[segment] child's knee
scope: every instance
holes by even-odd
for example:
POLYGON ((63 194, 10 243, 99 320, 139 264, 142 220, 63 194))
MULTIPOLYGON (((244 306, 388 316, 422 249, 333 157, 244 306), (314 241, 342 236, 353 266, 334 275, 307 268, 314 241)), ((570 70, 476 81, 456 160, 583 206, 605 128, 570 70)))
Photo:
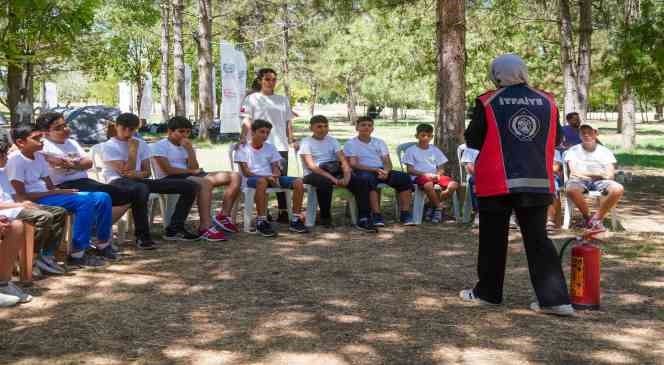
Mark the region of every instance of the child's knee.
POLYGON ((455 191, 459 188, 459 184, 455 181, 450 181, 447 187, 447 189, 450 191, 455 191))
POLYGON ((256 189, 260 189, 262 190, 267 189, 268 185, 269 185, 268 181, 266 177, 258 177, 260 178, 256 179, 256 189))
POLYGON ((304 189, 304 184, 302 179, 297 179, 293 181, 293 189, 297 191, 303 191, 304 189))
POLYGON ((434 189, 434 183, 432 182, 426 182, 425 184, 421 185, 422 189, 428 192, 433 191, 434 189))

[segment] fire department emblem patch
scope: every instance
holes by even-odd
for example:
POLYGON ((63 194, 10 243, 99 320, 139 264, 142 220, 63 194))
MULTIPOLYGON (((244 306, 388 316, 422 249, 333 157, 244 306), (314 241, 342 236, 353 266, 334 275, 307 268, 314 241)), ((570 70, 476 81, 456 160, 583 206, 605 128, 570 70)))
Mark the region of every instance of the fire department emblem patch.
POLYGON ((541 123, 538 118, 525 108, 523 108, 513 115, 509 121, 509 132, 522 142, 530 142, 536 137, 540 129, 541 123))

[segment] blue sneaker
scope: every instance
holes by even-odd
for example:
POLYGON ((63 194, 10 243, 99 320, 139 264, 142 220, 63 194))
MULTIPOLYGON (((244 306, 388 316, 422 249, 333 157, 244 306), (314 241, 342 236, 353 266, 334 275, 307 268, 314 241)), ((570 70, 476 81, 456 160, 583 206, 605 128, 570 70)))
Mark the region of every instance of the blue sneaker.
POLYGON ((411 212, 401 212, 400 219, 401 223, 406 226, 414 226, 415 224, 413 217, 411 212))
POLYGON ((373 225, 376 227, 383 227, 385 226, 385 222, 384 219, 381 214, 373 214, 373 218, 372 216, 373 221, 373 225))
POLYGON ((377 233, 378 231, 374 224, 373 224, 369 218, 360 218, 355 226, 355 228, 363 232, 372 233, 377 233))
POLYGON ((103 249, 95 249, 96 254, 104 259, 114 261, 118 259, 118 257, 117 253, 113 248, 111 244, 109 244, 103 249))
POLYGON ((106 263, 103 259, 95 255, 92 255, 86 252, 81 258, 77 258, 69 255, 66 261, 67 265, 75 268, 96 267, 100 267, 105 265, 106 263))

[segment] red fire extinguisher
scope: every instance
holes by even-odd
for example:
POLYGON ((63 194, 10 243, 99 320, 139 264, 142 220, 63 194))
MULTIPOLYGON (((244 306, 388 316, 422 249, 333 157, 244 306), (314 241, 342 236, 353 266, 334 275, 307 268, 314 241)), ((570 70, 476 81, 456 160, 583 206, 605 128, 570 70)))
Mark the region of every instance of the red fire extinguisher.
POLYGON ((566 241, 562 247, 560 253, 561 264, 566 247, 573 243, 574 245, 571 252, 571 258, 570 283, 569 287, 571 303, 575 309, 582 309, 597 310, 600 306, 600 263, 601 251, 598 245, 598 241, 594 236, 601 232, 590 231, 579 237, 575 237, 566 241))

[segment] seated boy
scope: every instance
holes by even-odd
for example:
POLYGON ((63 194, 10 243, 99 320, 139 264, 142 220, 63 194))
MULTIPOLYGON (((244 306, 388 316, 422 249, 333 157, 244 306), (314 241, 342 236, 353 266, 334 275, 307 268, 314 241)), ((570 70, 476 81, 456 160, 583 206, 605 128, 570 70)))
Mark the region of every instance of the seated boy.
POLYGON ((304 167, 304 175, 303 182, 316 187, 317 200, 320 208, 320 216, 321 224, 327 228, 332 228, 331 207, 334 186, 346 187, 354 195, 358 208, 358 220, 356 227, 360 230, 368 232, 377 232, 369 217, 369 196, 368 181, 353 176, 340 145, 336 139, 328 135, 329 127, 327 118, 321 115, 311 117, 310 124, 310 129, 313 133, 311 137, 304 138, 301 142, 298 154, 302 159, 304 167))
POLYGON ((267 187, 280 187, 293 189, 293 216, 289 226, 289 231, 300 233, 307 233, 308 231, 304 224, 304 217, 302 213, 302 205, 304 190, 302 179, 288 176, 281 176, 279 163, 282 158, 274 146, 266 142, 270 133, 272 126, 269 122, 259 119, 255 119, 251 126, 252 133, 250 142, 238 147, 235 157, 235 162, 239 164, 241 172, 246 179, 246 185, 255 189, 255 201, 257 214, 256 223, 257 231, 266 237, 274 237, 276 233, 267 219, 267 187))
POLYGON ((102 158, 104 162, 102 173, 109 184, 129 189, 135 199, 132 206, 137 248, 152 249, 156 248, 151 236, 148 217, 149 193, 174 194, 180 194, 169 225, 165 230, 164 240, 198 240, 200 235, 189 232, 185 227, 185 222, 198 192, 199 186, 196 182, 185 179, 161 179, 157 180, 149 179, 150 173, 150 161, 151 153, 147 143, 133 136, 139 125, 139 117, 129 112, 119 115, 115 123, 116 135, 104 143, 102 151, 102 158))
POLYGON ((407 171, 413 178, 415 183, 424 191, 433 207, 433 212, 431 220, 434 223, 440 223, 443 219, 443 205, 440 199, 450 196, 458 187, 458 183, 454 181, 448 176, 444 175, 444 165, 448 160, 441 150, 430 142, 433 138, 433 127, 428 124, 421 124, 416 127, 416 137, 418 142, 406 150, 402 158, 402 162, 407 165, 407 171), (444 189, 440 194, 440 198, 434 186, 437 185, 444 189))
POLYGON ((32 301, 32 296, 26 293, 20 288, 13 283, 11 281, 14 264, 19 252, 25 245, 24 223, 19 220, 10 218, 4 215, 7 211, 0 208, 0 308, 13 306, 17 304, 26 303, 32 301))
POLYGON ((72 251, 67 259, 67 264, 77 267, 95 267, 104 265, 105 261, 101 257, 115 258, 115 254, 110 242, 111 228, 111 201, 108 194, 101 192, 79 192, 75 189, 55 188, 48 174, 48 163, 40 152, 43 146, 42 140, 42 133, 29 124, 15 126, 11 131, 11 135, 18 150, 11 154, 7 163, 6 172, 16 193, 16 200, 20 202, 27 200, 43 205, 59 206, 74 214, 72 251), (91 255, 86 251, 92 248, 91 239, 92 226, 96 226, 97 241, 94 245, 97 255, 91 255))
MULTIPOLYGON (((66 215, 66 210, 60 207, 52 206, 38 205, 30 201, 16 202, 14 197, 15 193, 4 170, 0 170, 0 214, 10 218, 29 223, 35 226, 34 252, 36 258, 34 262, 40 273, 51 274, 64 274, 65 270, 55 262, 54 254, 64 237, 64 227, 66 215)), ((7 152, 10 144, 0 140, 0 168, 4 168, 7 161, 7 152)))
POLYGON ((200 187, 197 200, 200 218, 199 233, 203 239, 210 241, 221 241, 226 240, 224 233, 220 231, 212 224, 212 219, 221 229, 231 232, 238 232, 237 227, 230 221, 231 211, 240 191, 241 177, 239 173, 231 172, 204 172, 199 166, 195 152, 191 142, 188 138, 192 128, 192 124, 187 118, 180 116, 175 116, 168 121, 167 128, 167 137, 151 145, 152 153, 155 164, 155 172, 157 179, 186 179, 196 182, 200 187), (213 189, 220 186, 225 186, 222 209, 213 219, 210 214, 213 195, 213 189))
POLYGON ((42 153, 49 165, 49 176, 54 184, 59 188, 72 189, 88 192, 105 192, 111 197, 112 205, 112 223, 118 221, 127 210, 133 200, 130 191, 121 187, 102 183, 89 178, 86 171, 92 167, 93 163, 80 145, 74 140, 69 138, 71 132, 62 114, 53 112, 48 112, 39 116, 36 121, 36 127, 44 133, 42 153))
POLYGON ((356 123, 357 136, 349 140, 344 146, 344 153, 348 158, 354 174, 358 177, 368 181, 370 192, 369 196, 374 226, 385 226, 384 220, 380 212, 380 201, 376 185, 383 183, 395 189, 398 194, 400 213, 400 221, 405 225, 415 225, 411 213, 412 183, 410 178, 406 173, 392 170, 392 164, 387 146, 383 140, 371 136, 374 129, 373 119, 366 117, 359 117, 356 123))
POLYGON ((598 144, 597 139, 598 131, 589 122, 585 122, 579 127, 582 143, 571 147, 566 153, 564 158, 569 167, 569 179, 566 184, 567 197, 578 207, 584 217, 586 228, 594 230, 605 230, 602 221, 606 215, 618 202, 624 193, 624 189, 622 185, 613 180, 615 171, 614 164, 617 162, 612 152, 602 145, 598 144), (606 197, 600 205, 599 209, 592 217, 583 195, 587 191, 600 191, 606 197))

